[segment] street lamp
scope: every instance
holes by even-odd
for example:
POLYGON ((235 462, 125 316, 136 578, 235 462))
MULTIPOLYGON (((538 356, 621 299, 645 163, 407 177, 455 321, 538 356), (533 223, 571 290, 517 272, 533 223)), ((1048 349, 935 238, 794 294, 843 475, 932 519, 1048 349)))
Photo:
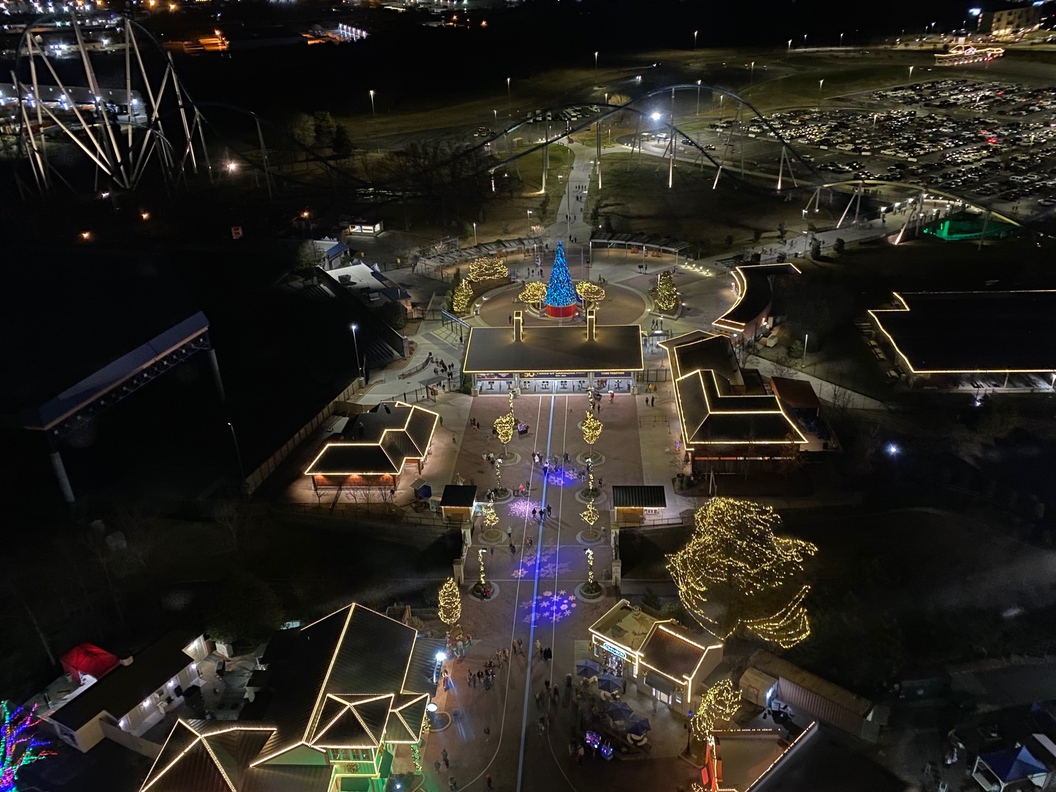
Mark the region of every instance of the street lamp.
POLYGON ((595 50, 594 54, 595 60, 595 77, 597 77, 599 52, 595 50))
POLYGON ((824 81, 824 79, 820 79, 819 82, 819 99, 821 98, 824 81))
POLYGON ((527 214, 528 230, 529 237, 531 234, 531 220, 532 210, 528 209, 530 210, 526 210, 527 214))
POLYGON ((750 75, 750 84, 751 86, 754 82, 754 65, 755 65, 754 61, 749 65, 751 66, 750 75))
POLYGON ((697 48, 697 40, 699 31, 694 29, 693 34, 694 46, 694 50, 698 49, 697 48))
POLYGON ((375 91, 373 89, 369 91, 369 95, 371 100, 372 110, 372 115, 374 119, 375 125, 376 123, 375 95, 375 91))
POLYGON ((787 43, 788 45, 788 54, 790 54, 791 47, 792 43, 793 40, 790 38, 787 43))
POLYGON ((701 79, 697 79, 697 96, 696 115, 699 116, 700 112, 700 96, 702 81, 701 79))
POLYGON ((512 103, 511 82, 511 78, 507 77, 508 103, 508 115, 512 118, 512 103))
POLYGON ((910 66, 908 67, 909 73, 909 79, 911 82, 912 78, 912 74, 914 69, 914 66, 910 66))
POLYGON ((354 346, 356 356, 357 372, 357 376, 360 375, 362 370, 361 365, 361 361, 358 348, 358 338, 357 336, 358 324, 354 323, 350 325, 353 334, 354 346))
POLYGON ((474 242, 474 246, 477 246, 478 242, 477 241, 477 223, 473 221, 474 242))
POLYGON ((839 38, 839 44, 842 48, 843 37, 844 39, 844 34, 845 33, 841 32, 839 38))

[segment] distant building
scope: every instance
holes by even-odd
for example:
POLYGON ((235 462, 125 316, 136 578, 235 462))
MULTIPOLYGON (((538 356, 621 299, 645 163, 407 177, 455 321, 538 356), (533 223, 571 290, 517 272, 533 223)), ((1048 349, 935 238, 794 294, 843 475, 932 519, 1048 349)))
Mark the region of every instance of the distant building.
POLYGON ((1007 36, 1012 35, 1018 31, 1036 28, 1041 23, 1043 6, 1039 3, 1029 3, 1004 6, 990 10, 984 10, 980 18, 979 31, 985 33, 989 33, 995 36, 1007 36))

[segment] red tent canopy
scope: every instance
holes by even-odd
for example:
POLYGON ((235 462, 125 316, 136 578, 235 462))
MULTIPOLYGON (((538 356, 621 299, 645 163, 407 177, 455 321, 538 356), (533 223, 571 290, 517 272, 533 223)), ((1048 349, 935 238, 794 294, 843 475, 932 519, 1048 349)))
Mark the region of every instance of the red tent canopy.
POLYGON ((61 657, 60 661, 65 672, 70 675, 80 685, 82 672, 88 674, 99 680, 119 665, 119 659, 114 655, 91 644, 86 643, 77 646, 70 650, 61 657))

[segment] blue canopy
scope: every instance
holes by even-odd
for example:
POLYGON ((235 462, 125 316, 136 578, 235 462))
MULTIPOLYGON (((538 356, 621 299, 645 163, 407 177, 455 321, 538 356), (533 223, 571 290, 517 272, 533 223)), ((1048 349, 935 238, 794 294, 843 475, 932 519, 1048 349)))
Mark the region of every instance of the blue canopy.
POLYGON ((980 758, 999 779, 1005 784, 1027 779, 1032 776, 1048 772, 1044 765, 1034 757, 1025 745, 1017 749, 1011 748, 981 755, 980 758))

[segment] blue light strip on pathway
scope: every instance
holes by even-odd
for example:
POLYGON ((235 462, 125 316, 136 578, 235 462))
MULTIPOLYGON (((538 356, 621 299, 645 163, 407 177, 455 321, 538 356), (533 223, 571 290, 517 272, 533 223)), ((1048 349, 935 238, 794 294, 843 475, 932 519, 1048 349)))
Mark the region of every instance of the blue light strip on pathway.
MULTIPOLYGON (((530 654, 526 669, 525 691, 523 704, 522 725, 519 753, 516 788, 518 792, 522 791, 525 754, 525 744, 527 733, 529 706, 531 694, 532 663, 534 656, 535 629, 536 625, 535 610, 538 594, 541 562, 543 519, 537 524, 536 559, 533 586, 531 620, 528 645, 530 654)), ((553 427, 553 423, 556 395, 552 395, 546 449, 546 459, 549 459, 553 427)), ((547 482, 548 476, 544 475, 541 505, 544 514, 547 500, 547 482)))

